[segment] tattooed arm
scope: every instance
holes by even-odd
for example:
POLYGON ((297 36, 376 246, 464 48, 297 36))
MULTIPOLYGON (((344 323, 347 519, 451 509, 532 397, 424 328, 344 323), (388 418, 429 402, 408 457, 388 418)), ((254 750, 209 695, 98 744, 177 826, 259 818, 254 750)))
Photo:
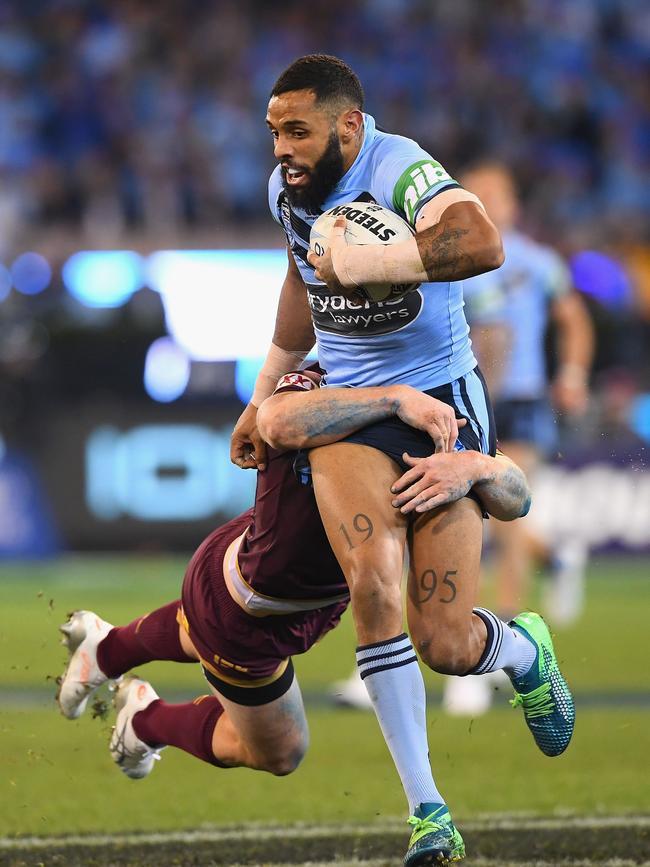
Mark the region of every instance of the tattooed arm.
POLYGON ((440 214, 431 210, 428 217, 426 205, 417 224, 415 237, 392 245, 348 245, 345 236, 345 217, 337 219, 330 235, 330 246, 322 257, 310 252, 308 259, 314 268, 316 277, 324 281, 332 292, 353 295, 359 286, 387 283, 440 282, 462 280, 497 268, 505 261, 499 233, 480 205, 469 201, 460 201, 450 205, 440 214))
POLYGON ((530 509, 531 495, 525 475, 513 461, 500 452, 494 457, 471 451, 462 451, 449 454, 438 454, 425 458, 415 458, 405 455, 404 460, 412 467, 391 487, 391 492, 396 495, 391 504, 405 514, 412 512, 421 513, 455 501, 463 497, 473 488, 488 513, 499 520, 508 521, 525 516, 530 509))
POLYGON ((272 447, 284 450, 319 446, 332 443, 367 425, 395 415, 411 427, 425 431, 430 436, 437 451, 452 451, 458 435, 458 428, 467 424, 465 419, 456 420, 453 407, 405 385, 364 388, 325 388, 276 394, 264 401, 258 412, 257 423, 262 437, 272 447))
POLYGON ((499 233, 482 208, 474 202, 457 202, 445 209, 439 220, 431 225, 426 218, 426 205, 421 218, 417 223, 415 239, 419 255, 428 280, 433 282, 465 279, 497 268, 505 261, 499 233))

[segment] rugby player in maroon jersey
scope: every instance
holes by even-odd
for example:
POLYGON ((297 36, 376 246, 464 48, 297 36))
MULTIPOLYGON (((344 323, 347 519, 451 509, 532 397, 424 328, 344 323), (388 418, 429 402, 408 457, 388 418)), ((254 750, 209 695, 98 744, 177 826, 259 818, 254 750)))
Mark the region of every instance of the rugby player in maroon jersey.
MULTIPOLYGON (((297 449, 328 444, 376 420, 395 417, 436 437, 448 406, 407 386, 361 389, 318 389, 319 373, 307 370, 285 374, 260 413, 260 429, 279 449, 269 448, 267 469, 259 474, 254 507, 208 535, 189 562, 180 598, 121 627, 114 627, 90 611, 76 611, 61 628, 71 655, 56 698, 64 716, 74 719, 82 714, 92 693, 107 680, 121 678, 115 696, 117 718, 110 745, 111 756, 127 776, 138 779, 149 774, 162 746, 173 745, 211 764, 222 767, 244 766, 283 775, 295 770, 308 746, 308 730, 300 692, 291 661, 292 655, 304 652, 337 624, 349 600, 348 587, 323 529, 311 487, 301 483, 294 469, 297 449), (163 702, 148 682, 122 674, 154 659, 199 664, 214 693, 180 705, 163 702)), ((524 476, 507 458, 462 453, 435 455, 432 467, 439 466, 436 496, 449 503, 465 495, 472 482, 486 510, 505 521, 518 517, 527 507, 528 490, 524 476)))

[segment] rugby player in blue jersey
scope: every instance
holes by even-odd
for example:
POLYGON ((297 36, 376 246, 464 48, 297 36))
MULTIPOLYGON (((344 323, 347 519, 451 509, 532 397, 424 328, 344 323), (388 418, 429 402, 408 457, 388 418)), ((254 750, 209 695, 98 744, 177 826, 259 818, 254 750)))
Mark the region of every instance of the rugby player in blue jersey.
MULTIPOLYGON (((503 260, 500 238, 476 196, 462 189, 435 159, 412 140, 380 131, 363 108, 363 91, 356 74, 341 60, 320 54, 299 58, 280 76, 272 90, 266 118, 279 164, 269 182, 269 206, 288 237, 289 265, 281 293, 273 341, 250 404, 234 429, 231 455, 240 467, 265 467, 264 445, 256 427, 256 410, 280 375, 295 366, 317 340, 319 360, 327 373, 327 385, 354 387, 408 384, 448 404, 449 413, 440 413, 439 451, 467 450, 495 454, 496 438, 488 396, 473 354, 463 311, 461 280, 498 267, 503 260), (308 253, 310 227, 323 209, 354 200, 374 201, 399 213, 414 226, 416 237, 390 247, 347 247, 342 219, 334 229, 327 254, 320 258, 308 253), (381 316, 360 317, 354 289, 370 283, 423 283, 397 303, 380 305, 381 316)), ((358 640, 357 662, 408 798, 413 831, 405 861, 409 867, 436 859, 443 863, 464 858, 464 845, 430 770, 426 732, 424 687, 412 643, 404 632, 400 582, 404 549, 408 536, 412 568, 406 613, 412 639, 422 659, 436 671, 465 675, 504 669, 510 676, 529 727, 541 751, 554 756, 566 750, 574 728, 572 697, 557 665, 550 634, 538 614, 527 613, 506 624, 487 609, 475 608, 482 537, 482 512, 472 493, 452 505, 439 508, 421 463, 431 452, 431 441, 398 420, 374 424, 336 444, 320 448, 309 457, 315 492, 327 535, 348 582, 358 640), (405 469, 406 486, 398 483, 405 469)))
MULTIPOLYGON (((308 727, 291 657, 306 651, 337 623, 349 600, 348 586, 327 541, 311 487, 301 484, 293 469, 296 448, 331 443, 364 425, 395 416, 437 437, 437 401, 407 386, 367 389, 317 389, 321 375, 309 369, 284 375, 261 411, 261 428, 278 449, 269 449, 267 470, 259 475, 254 507, 212 532, 194 554, 184 578, 181 597, 122 626, 113 626, 91 611, 75 611, 62 629, 71 656, 56 693, 59 706, 66 718, 76 719, 83 713, 93 692, 109 679, 120 679, 115 698, 117 716, 110 744, 111 757, 128 777, 137 780, 150 774, 163 746, 174 746, 210 764, 225 768, 243 766, 283 776, 295 770, 308 746, 308 727), (200 664, 213 692, 182 704, 165 703, 145 679, 123 676, 133 668, 155 660, 200 664)), ((484 507, 494 516, 508 521, 525 512, 529 496, 525 477, 507 458, 465 454, 437 456, 437 491, 445 503, 459 499, 472 483, 484 507)))
MULTIPOLYGON (((593 329, 585 303, 573 287, 570 269, 556 251, 537 242, 519 229, 520 206, 513 176, 506 166, 496 161, 484 161, 473 166, 464 173, 463 182, 481 197, 489 214, 501 231, 507 260, 498 271, 476 277, 470 282, 473 295, 500 292, 503 300, 501 318, 509 333, 497 390, 493 392, 495 416, 501 447, 531 478, 544 458, 551 455, 558 442, 554 408, 567 419, 575 419, 586 411, 588 396, 588 378, 594 346, 593 329), (550 324, 556 332, 557 362, 553 378, 549 383, 546 369, 545 336, 550 324)), ((520 523, 506 533, 500 525, 493 528, 497 547, 497 604, 502 614, 514 613, 527 594, 533 550, 541 547, 539 540, 533 539, 528 523, 520 523)), ((575 539, 560 540, 548 613, 558 625, 567 624, 577 617, 581 609, 585 550, 575 539)))

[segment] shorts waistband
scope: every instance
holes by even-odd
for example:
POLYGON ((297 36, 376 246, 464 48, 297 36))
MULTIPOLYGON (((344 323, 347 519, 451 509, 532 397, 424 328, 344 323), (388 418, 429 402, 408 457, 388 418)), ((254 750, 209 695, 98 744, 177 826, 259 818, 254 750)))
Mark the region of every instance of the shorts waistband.
POLYGON ((223 573, 226 586, 233 600, 249 615, 259 617, 284 615, 315 610, 349 600, 348 593, 323 598, 305 599, 286 599, 272 597, 259 593, 250 586, 242 576, 238 561, 238 553, 246 531, 232 541, 225 552, 223 563, 223 573))

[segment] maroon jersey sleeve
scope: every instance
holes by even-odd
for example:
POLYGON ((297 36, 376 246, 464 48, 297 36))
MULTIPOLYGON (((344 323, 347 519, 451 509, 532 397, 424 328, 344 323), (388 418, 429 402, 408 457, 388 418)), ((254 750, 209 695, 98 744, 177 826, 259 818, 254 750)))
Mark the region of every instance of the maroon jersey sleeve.
POLYGON ((319 388, 322 375, 319 369, 308 368, 298 371, 292 371, 283 375, 279 380, 273 393, 275 395, 291 391, 308 391, 319 388))
MULTIPOLYGON (((312 487, 301 484, 292 469, 297 452, 279 452, 269 447, 267 451, 267 470, 258 474, 253 520, 240 549, 238 559, 243 578, 258 592, 271 597, 305 599, 339 595, 347 591, 347 584, 329 545, 318 511, 312 487)), ((275 394, 291 391, 309 391, 320 386, 320 372, 308 369, 285 374, 279 381, 275 394)))

